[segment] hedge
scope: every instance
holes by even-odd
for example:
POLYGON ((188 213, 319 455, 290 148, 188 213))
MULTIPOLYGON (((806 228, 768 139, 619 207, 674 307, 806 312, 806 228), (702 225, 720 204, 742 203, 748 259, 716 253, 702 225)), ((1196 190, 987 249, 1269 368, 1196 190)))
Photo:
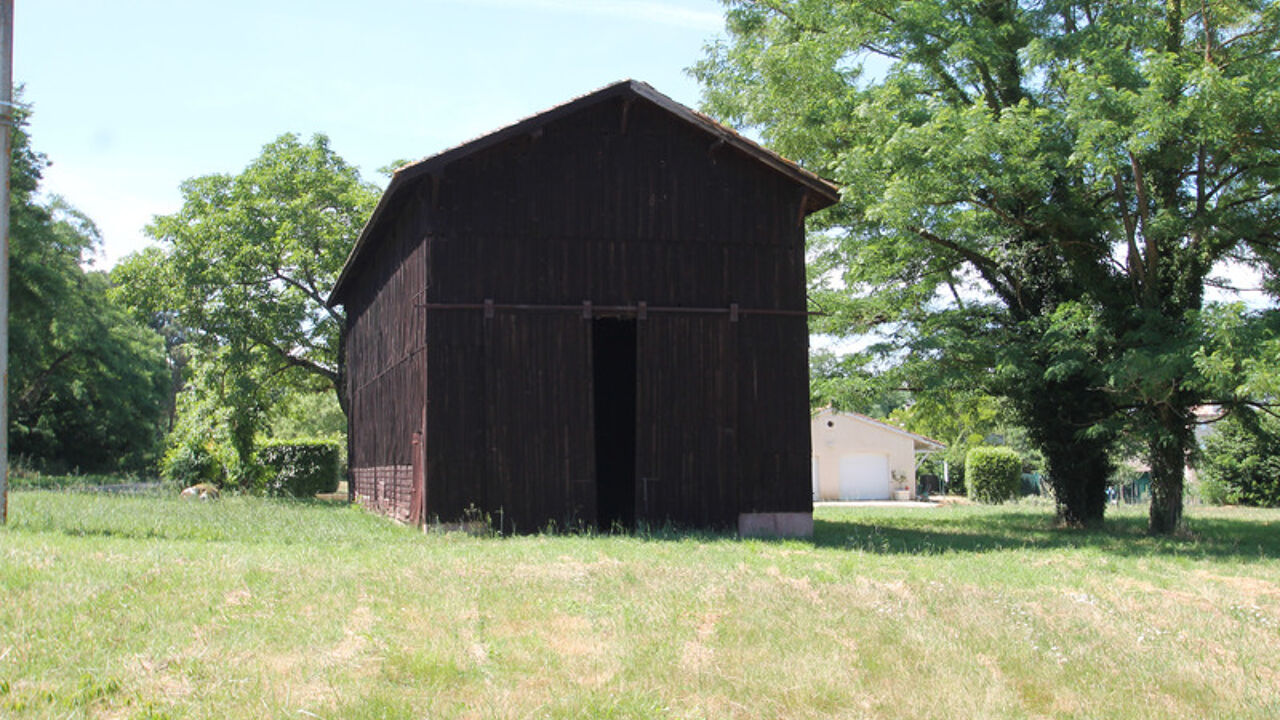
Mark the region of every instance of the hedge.
POLYGON ((337 490, 339 480, 341 445, 340 441, 329 439, 304 440, 295 439, 286 441, 268 441, 259 449, 258 458, 266 473, 265 486, 267 494, 300 497, 311 497, 318 493, 331 493, 337 490))
POLYGON ((966 455, 965 468, 965 480, 967 485, 969 498, 978 502, 998 504, 1016 497, 1020 487, 1022 466, 1021 456, 1014 450, 1007 447, 977 447, 969 450, 966 455))

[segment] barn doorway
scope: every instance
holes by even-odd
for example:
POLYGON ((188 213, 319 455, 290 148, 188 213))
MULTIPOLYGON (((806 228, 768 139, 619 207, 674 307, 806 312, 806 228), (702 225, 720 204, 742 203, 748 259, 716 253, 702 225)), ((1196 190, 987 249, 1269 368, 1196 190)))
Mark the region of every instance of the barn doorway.
POLYGON ((596 515, 599 529, 608 530, 614 527, 632 528, 635 524, 636 476, 636 377, 637 331, 635 320, 604 318, 592 321, 593 390, 597 504, 596 515))

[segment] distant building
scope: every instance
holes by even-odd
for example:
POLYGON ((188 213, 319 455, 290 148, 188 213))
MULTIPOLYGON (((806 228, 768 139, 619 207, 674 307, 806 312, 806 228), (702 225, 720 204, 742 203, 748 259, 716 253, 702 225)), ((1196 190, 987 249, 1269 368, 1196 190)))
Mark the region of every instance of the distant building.
POLYGON ((812 452, 812 491, 814 500, 890 500, 915 498, 917 494, 916 464, 917 456, 946 449, 942 443, 857 413, 839 412, 826 407, 811 418, 812 452))

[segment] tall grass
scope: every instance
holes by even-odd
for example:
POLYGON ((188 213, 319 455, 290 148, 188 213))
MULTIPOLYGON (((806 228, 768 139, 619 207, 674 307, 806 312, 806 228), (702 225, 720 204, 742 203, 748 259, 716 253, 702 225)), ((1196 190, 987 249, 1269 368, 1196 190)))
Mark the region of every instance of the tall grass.
POLYGON ((0 534, 0 717, 245 718, 599 717, 636 718, 1274 717, 1280 714, 1280 512, 1194 509, 1187 538, 1149 539, 1139 509, 1114 512, 1103 532, 1056 531, 1046 507, 819 510, 813 542, 742 540, 720 535, 478 537, 422 534, 340 504, 239 498, 212 503, 71 493, 15 492, 9 525, 0 534))

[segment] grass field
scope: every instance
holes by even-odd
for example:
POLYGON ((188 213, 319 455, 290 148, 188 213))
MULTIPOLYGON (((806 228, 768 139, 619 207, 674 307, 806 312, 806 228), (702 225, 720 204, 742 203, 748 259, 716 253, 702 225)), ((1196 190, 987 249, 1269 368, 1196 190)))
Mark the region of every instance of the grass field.
POLYGON ((1189 538, 1158 540, 1144 536, 1141 510, 1113 511, 1103 532, 1053 530, 1048 507, 819 510, 814 542, 745 541, 710 535, 472 537, 416 533, 341 504, 232 498, 215 503, 185 503, 168 497, 27 491, 11 493, 11 524, 0 531, 0 717, 205 718, 579 718, 1168 718, 1280 718, 1280 511, 1191 508, 1189 538))

